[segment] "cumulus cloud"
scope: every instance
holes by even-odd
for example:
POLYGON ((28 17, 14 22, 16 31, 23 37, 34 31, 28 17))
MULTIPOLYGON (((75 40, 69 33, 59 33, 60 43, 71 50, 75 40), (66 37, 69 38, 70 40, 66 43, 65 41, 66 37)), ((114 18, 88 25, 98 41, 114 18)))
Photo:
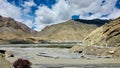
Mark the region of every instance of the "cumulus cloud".
POLYGON ((115 5, 117 0, 104 0, 104 5, 102 1, 103 0, 94 0, 96 1, 90 0, 83 0, 85 1, 82 0, 78 2, 78 0, 68 0, 68 3, 73 5, 71 5, 74 9, 75 7, 74 11, 75 10, 73 14, 78 15, 80 15, 80 18, 83 19, 88 19, 101 18, 101 16, 105 14, 109 14, 114 13, 111 11, 115 9, 115 5), (90 16, 88 14, 90 12, 94 14, 90 16))
POLYGON ((22 22, 31 28, 33 24, 33 16, 29 15, 30 12, 31 12, 31 8, 32 6, 36 6, 35 3, 33 2, 33 0, 30 0, 23 3, 23 1, 21 1, 21 4, 20 4, 22 7, 19 7, 19 6, 15 6, 15 4, 13 0, 13 3, 12 4, 8 2, 7 0, 0 0, 0 15, 4 16, 4 17, 11 17, 11 18, 14 18, 16 20, 20 22, 22 22), (24 7, 22 8, 22 7, 24 7), (24 9, 23 9, 24 8, 24 9))
POLYGON ((99 18, 104 19, 108 19, 112 18, 111 19, 119 17, 120 13, 120 10, 116 8, 115 9, 115 5, 117 1, 118 0, 57 0, 57 3, 54 5, 53 5, 51 9, 45 6, 41 6, 41 4, 38 8, 38 9, 35 14, 36 14, 36 16, 35 21, 37 25, 42 25, 42 27, 36 26, 36 30, 39 30, 43 28, 44 26, 52 24, 57 23, 71 19, 72 15, 80 15, 80 19, 90 19, 99 18))
POLYGON ((23 8, 22 13, 23 11, 22 15, 23 14, 22 18, 23 16, 23 21, 21 21, 25 23, 23 24, 25 24, 31 28, 34 26, 34 18, 33 14, 34 16, 32 9, 33 6, 36 6, 36 3, 35 5, 34 0, 30 0, 26 1, 22 4, 21 5, 23 8), (31 14, 32 14, 32 15, 31 16, 31 14))
POLYGON ((67 4, 65 0, 58 0, 56 4, 54 6, 53 5, 51 9, 46 6, 42 5, 44 6, 39 6, 38 9, 35 14, 36 14, 36 16, 35 21, 37 25, 42 25, 42 28, 38 26, 38 28, 36 25, 36 30, 40 30, 41 29, 47 25, 49 25, 64 21, 69 20, 70 19, 72 15, 71 16, 72 12, 71 9, 72 11, 72 7, 68 4, 67 4))
POLYGON ((24 7, 23 11, 25 14, 28 13, 32 12, 31 8, 32 6, 36 6, 36 5, 33 0, 28 0, 30 1, 26 1, 22 6, 24 7))
POLYGON ((22 20, 21 17, 22 16, 21 9, 13 5, 12 5, 5 0, 0 0, 0 15, 7 17, 11 17, 15 19, 16 20, 21 21, 22 20))
MULTIPOLYGON (((23 0, 17 0, 20 1, 20 6, 16 6, 15 4, 11 4, 6 0, 0 0, 0 15, 7 17, 11 17, 18 21, 22 22, 29 26, 29 27, 34 28, 34 29, 39 31, 40 30, 44 28, 45 26, 58 23, 69 20, 74 15, 78 16, 81 19, 92 19, 96 18, 107 19, 112 19, 116 18, 120 16, 120 9, 115 7, 115 5, 118 0, 56 0, 56 3, 52 5, 52 7, 50 8, 46 5, 41 4, 39 5, 32 0, 25 1, 23 0), (36 6, 35 13, 34 13, 32 9, 33 5, 35 8, 36 6)), ((13 3, 15 3, 14 1, 13 3)), ((48 4, 49 6, 49 3, 48 4)))

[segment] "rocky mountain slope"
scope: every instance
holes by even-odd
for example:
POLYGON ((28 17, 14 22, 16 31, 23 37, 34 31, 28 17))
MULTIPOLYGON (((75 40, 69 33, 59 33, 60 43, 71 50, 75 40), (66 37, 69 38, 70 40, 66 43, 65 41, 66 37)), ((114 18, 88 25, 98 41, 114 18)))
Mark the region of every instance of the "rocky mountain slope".
MULTIPOLYGON (((0 28, 3 27, 8 27, 8 28, 12 27, 14 29, 20 30, 24 32, 33 34, 37 32, 33 30, 32 30, 27 26, 26 25, 16 21, 15 20, 11 18, 7 18, 0 16, 0 28)), ((12 31, 12 30, 11 29, 11 31, 12 31)))
POLYGON ((10 40, 15 39, 23 39, 27 37, 30 37, 37 33, 36 31, 32 30, 27 26, 26 25, 16 21, 14 19, 10 18, 8 18, 0 16, 0 44, 6 44, 10 42, 10 40))
POLYGON ((80 19, 82 20, 77 19, 75 20, 70 20, 62 23, 56 24, 50 26, 46 26, 43 30, 38 33, 38 37, 39 36, 43 38, 46 38, 47 40, 54 41, 82 41, 83 39, 84 38, 92 31, 98 27, 102 25, 107 22, 109 21, 107 20, 101 20, 97 19, 91 20, 84 20, 80 19))
POLYGON ((95 45, 99 46, 97 45, 108 46, 116 47, 120 46, 120 17, 110 22, 109 23, 102 26, 98 28, 89 34, 84 40, 84 44, 87 45, 95 45))
POLYGON ((74 42, 75 41, 79 41, 79 42, 83 40, 83 38, 84 38, 92 31, 98 27, 102 25, 107 22, 109 21, 107 20, 101 20, 97 19, 91 20, 85 20, 81 19, 71 20, 61 23, 52 25, 51 26, 47 26, 41 31, 39 33, 31 29, 24 24, 21 23, 14 20, 15 19, 9 18, 8 18, 0 16, 0 44, 6 44, 13 43, 11 44, 24 43, 37 43, 44 42, 44 40, 47 41, 62 41, 62 42, 66 41, 70 41, 74 42))

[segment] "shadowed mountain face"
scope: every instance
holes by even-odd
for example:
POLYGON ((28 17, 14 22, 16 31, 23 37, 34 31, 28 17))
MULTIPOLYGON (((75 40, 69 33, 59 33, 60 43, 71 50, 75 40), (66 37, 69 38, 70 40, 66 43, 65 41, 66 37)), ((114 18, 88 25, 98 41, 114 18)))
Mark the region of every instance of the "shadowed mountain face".
POLYGON ((43 30, 38 33, 38 36, 45 38, 51 41, 82 41, 83 39, 84 38, 92 31, 97 28, 97 27, 102 25, 106 23, 107 22, 109 22, 109 20, 100 20, 96 19, 94 20, 70 20, 62 23, 56 24, 50 26, 46 26, 43 30))
POLYGON ((7 18, 0 16, 0 44, 4 44, 9 43, 10 40, 15 39, 23 39, 27 37, 30 37, 37 33, 36 31, 32 30, 27 26, 26 25, 16 21, 15 20, 11 18, 7 18))
POLYGON ((89 34, 84 40, 84 44, 87 45, 95 45, 110 46, 120 46, 120 17, 114 20, 109 22, 109 23, 102 26, 98 28, 89 34))
POLYGON ((88 24, 93 24, 98 26, 98 27, 105 24, 106 23, 107 23, 111 20, 107 20, 95 19, 91 20, 79 19, 75 19, 75 21, 77 21, 88 24))

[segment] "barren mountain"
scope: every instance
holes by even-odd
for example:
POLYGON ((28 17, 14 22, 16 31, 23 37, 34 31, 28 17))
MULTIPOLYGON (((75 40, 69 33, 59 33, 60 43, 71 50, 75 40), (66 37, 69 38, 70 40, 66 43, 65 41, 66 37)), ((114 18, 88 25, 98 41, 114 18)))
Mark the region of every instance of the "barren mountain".
POLYGON ((0 16, 0 44, 5 44, 10 42, 10 40, 17 39, 24 39, 25 37, 29 37, 34 36, 32 35, 38 33, 36 31, 32 30, 27 26, 26 25, 16 21, 13 19, 12 18, 8 18, 0 16))
POLYGON ((119 48, 120 44, 120 17, 116 19, 111 21, 110 22, 103 25, 104 26, 99 27, 93 31, 85 38, 83 42, 83 46, 73 46, 70 50, 70 52, 83 53, 87 55, 93 55, 101 57, 110 57, 108 58, 112 57, 116 58, 120 57, 120 46, 119 48))
POLYGON ((113 46, 111 47, 116 46, 120 46, 120 17, 110 22, 109 23, 102 26, 98 28, 89 34, 84 40, 84 44, 87 45, 96 45, 109 46, 113 46))
POLYGON ((76 19, 78 20, 70 20, 62 23, 56 24, 50 26, 46 26, 42 31, 40 31, 38 35, 41 37, 48 39, 46 40, 55 41, 82 41, 83 39, 84 38, 92 31, 96 29, 98 27, 102 25, 107 22, 109 21, 107 20, 101 20, 97 19, 91 20, 84 20, 80 19, 82 20, 76 19))
MULTIPOLYGON (((30 29, 29 27, 22 23, 18 22, 11 18, 7 18, 0 16, 0 28, 3 27, 9 28, 12 27, 14 29, 20 30, 24 32, 33 34, 37 32, 35 31, 30 29)), ((11 31, 12 31, 12 30, 11 29, 11 31)))

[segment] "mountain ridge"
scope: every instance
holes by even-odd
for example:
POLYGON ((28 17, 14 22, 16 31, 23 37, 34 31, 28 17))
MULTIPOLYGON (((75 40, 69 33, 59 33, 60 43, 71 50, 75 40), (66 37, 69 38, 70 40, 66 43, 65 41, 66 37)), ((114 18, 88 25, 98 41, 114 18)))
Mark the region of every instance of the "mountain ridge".
POLYGON ((13 42, 16 42, 17 40, 22 41, 26 41, 27 43, 29 39, 26 39, 27 37, 31 37, 36 36, 34 35, 38 32, 31 29, 26 25, 20 22, 15 21, 13 18, 5 17, 0 16, 0 44, 9 44, 13 42))
POLYGON ((15 29, 20 29, 25 32, 34 34, 38 32, 31 29, 26 25, 20 22, 15 21, 13 18, 8 17, 4 17, 0 16, 0 27, 11 27, 15 29))
MULTIPOLYGON (((46 38, 53 41, 53 40, 64 41, 76 41, 74 40, 80 41, 88 34, 93 30, 97 28, 99 26, 96 24, 100 21, 97 21, 97 23, 92 22, 93 21, 95 20, 84 20, 81 19, 81 20, 72 20, 68 20, 68 21, 57 24, 52 24, 54 25, 47 26, 38 33, 38 36, 46 38), (81 21, 85 21, 83 22, 79 22, 81 21), (89 23, 86 23, 87 22, 89 23)), ((101 26, 104 22, 105 25, 105 22, 109 22, 109 20, 99 20, 103 22, 102 23, 101 26)))

